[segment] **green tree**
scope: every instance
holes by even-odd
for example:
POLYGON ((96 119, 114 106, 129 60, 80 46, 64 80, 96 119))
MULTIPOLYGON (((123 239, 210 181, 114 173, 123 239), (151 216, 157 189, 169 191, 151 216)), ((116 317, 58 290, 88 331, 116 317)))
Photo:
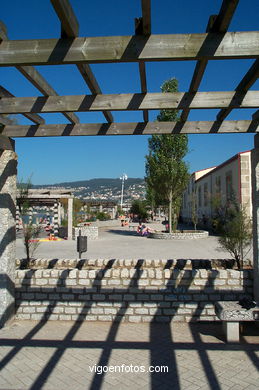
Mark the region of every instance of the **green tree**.
POLYGON ((134 200, 130 209, 130 213, 136 214, 142 220, 146 219, 148 215, 146 204, 146 202, 141 200, 134 200))
POLYGON ((252 224, 250 219, 247 215, 244 209, 233 206, 231 209, 231 213, 228 215, 224 225, 222 228, 222 233, 219 238, 219 242, 222 248, 228 251, 234 259, 239 270, 243 267, 244 258, 250 250, 251 246, 252 234, 252 224))
MULTIPOLYGON (((153 135, 148 141, 149 153, 146 157, 146 177, 147 191, 153 192, 153 194, 156 205, 166 205, 168 208, 169 232, 176 228, 177 220, 181 202, 182 194, 188 182, 189 177, 187 164, 183 160, 188 151, 188 139, 187 135, 181 134, 174 135, 170 134, 163 134, 161 135, 153 135)), ((175 121, 179 120, 178 114, 177 110, 161 110, 157 118, 160 121, 175 121)), ((162 92, 178 92, 178 81, 174 78, 164 82, 161 88, 162 92)))

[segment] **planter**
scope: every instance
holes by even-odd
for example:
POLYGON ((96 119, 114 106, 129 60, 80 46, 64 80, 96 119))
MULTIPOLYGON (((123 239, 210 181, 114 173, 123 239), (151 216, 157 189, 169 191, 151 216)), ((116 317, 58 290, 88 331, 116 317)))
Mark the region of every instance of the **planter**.
POLYGON ((207 238, 209 234, 208 231, 199 230, 193 231, 195 230, 185 230, 187 231, 178 232, 174 232, 170 233, 166 232, 154 232, 150 233, 148 237, 150 238, 157 239, 176 240, 188 239, 192 239, 207 238))

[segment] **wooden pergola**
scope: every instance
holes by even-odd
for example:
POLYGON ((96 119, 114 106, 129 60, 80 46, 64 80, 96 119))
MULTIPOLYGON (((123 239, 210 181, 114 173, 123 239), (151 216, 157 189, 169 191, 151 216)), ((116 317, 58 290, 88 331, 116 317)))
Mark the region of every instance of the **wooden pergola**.
MULTIPOLYGON (((171 134, 188 133, 192 134, 227 133, 257 133, 259 129, 259 110, 248 120, 227 120, 226 118, 233 109, 251 108, 257 110, 259 105, 259 91, 250 90, 259 76, 259 31, 228 32, 228 28, 240 0, 223 0, 218 14, 209 17, 206 32, 197 34, 180 34, 152 35, 151 30, 151 0, 141 0, 142 15, 135 20, 135 33, 131 36, 78 37, 79 23, 68 0, 50 0, 61 24, 61 36, 57 39, 17 40, 9 40, 3 24, 0 30, 0 67, 14 67, 40 91, 43 96, 33 97, 16 97, 4 88, 0 87, 0 130, 1 136, 0 150, 12 149, 11 137, 41 137, 62 136, 159 134, 166 133, 171 134), (146 63, 152 61, 191 61, 196 61, 196 65, 188 91, 173 93, 148 93, 146 73, 146 63), (91 69, 91 64, 119 63, 134 62, 138 64, 141 83, 141 93, 121 94, 102 94, 101 89, 91 69), (250 68, 233 91, 222 92, 218 91, 199 92, 199 88, 208 63, 213 60, 232 60, 247 59, 255 59, 250 68), (48 66, 74 64, 92 93, 88 95, 79 95, 59 96, 34 66, 39 65, 48 66), (157 122, 149 121, 149 110, 181 109, 181 119, 177 122, 157 122), (114 123, 112 111, 126 111, 143 110, 143 122, 114 123), (188 121, 190 110, 205 109, 220 109, 214 121, 188 121), (105 119, 104 123, 80 123, 75 112, 90 112, 99 111, 103 113, 105 119), (69 120, 70 124, 46 124, 41 113, 61 113, 69 120), (34 122, 29 125, 11 124, 4 114, 22 114, 34 122)), ((258 236, 259 202, 258 198, 259 180, 259 141, 258 134, 255 138, 255 148, 253 152, 254 204, 254 241, 255 297, 259 302, 258 236)))
POLYGON ((224 120, 231 111, 238 108, 258 108, 259 91, 248 91, 259 76, 259 31, 239 32, 227 32, 228 27, 238 4, 239 0, 224 0, 218 14, 209 17, 207 31, 203 34, 185 34, 151 35, 151 0, 142 0, 142 17, 135 19, 135 34, 131 36, 95 37, 78 37, 79 27, 78 21, 68 0, 50 0, 61 23, 61 39, 52 39, 9 41, 4 26, 0 30, 0 66, 13 66, 45 96, 31 97, 16 97, 4 88, 0 87, 0 114, 23 114, 35 124, 29 125, 12 125, 3 117, 1 134, 10 137, 37 137, 95 135, 110 135, 172 133, 245 133, 258 131, 258 112, 249 120, 224 120), (146 69, 146 61, 184 61, 193 60, 197 61, 191 83, 188 91, 175 93, 149 93, 147 88, 146 69), (94 63, 112 63, 134 62, 138 64, 141 83, 141 93, 125 94, 102 94, 100 87, 90 67, 94 63), (234 91, 222 92, 198 92, 208 61, 226 59, 256 59, 234 91), (33 66, 38 65, 62 65, 64 64, 75 64, 92 93, 91 95, 79 95, 59 96, 56 92, 33 66), (149 110, 168 109, 182 109, 180 122, 149 122, 149 110), (143 122, 131 123, 115 123, 111 111, 126 111, 143 110, 143 122), (214 121, 187 121, 191 109, 221 109, 214 121), (100 110, 106 119, 105 123, 81 123, 74 112, 91 112, 100 110), (72 124, 46 124, 40 113, 62 113, 72 124))
POLYGON ((28 203, 30 215, 32 216, 32 210, 34 206, 52 208, 54 216, 54 235, 57 236, 61 218, 60 211, 61 206, 60 201, 66 199, 68 208, 67 210, 68 230, 68 239, 72 239, 73 221, 73 200, 74 196, 72 191, 68 189, 61 188, 57 190, 53 189, 29 189, 27 194, 21 194, 17 193, 17 217, 19 217, 19 206, 24 202, 28 203))

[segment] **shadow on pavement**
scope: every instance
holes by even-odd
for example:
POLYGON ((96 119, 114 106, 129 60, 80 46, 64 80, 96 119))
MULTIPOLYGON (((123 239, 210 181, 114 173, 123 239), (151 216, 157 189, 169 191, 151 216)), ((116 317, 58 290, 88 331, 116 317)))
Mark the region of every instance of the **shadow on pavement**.
MULTIPOLYGON (((211 352, 239 351, 246 354, 247 360, 258 369, 259 360, 256 353, 259 344, 247 343, 243 337, 238 344, 225 344, 222 340, 222 333, 218 323, 202 324, 189 323, 188 328, 189 336, 175 332, 174 322, 180 314, 181 308, 180 302, 175 301, 172 308, 165 305, 166 301, 158 301, 153 313, 153 318, 149 324, 145 324, 148 334, 148 338, 143 337, 139 340, 125 339, 121 340, 117 338, 121 328, 132 324, 123 324, 124 318, 131 302, 121 298, 121 290, 114 288, 110 290, 101 286, 101 282, 108 270, 112 268, 116 259, 111 259, 106 266, 98 271, 92 285, 92 288, 84 287, 84 293, 86 297, 90 290, 101 293, 115 294, 118 309, 113 321, 109 324, 109 328, 105 337, 96 341, 88 338, 88 333, 84 334, 83 340, 77 340, 76 336, 94 303, 98 304, 98 300, 82 298, 83 305, 78 307, 77 321, 68 324, 68 330, 63 338, 58 339, 48 338, 37 338, 37 334, 48 322, 56 307, 58 301, 50 301, 42 316, 42 320, 22 338, 14 338, 2 337, 0 341, 0 347, 8 347, 5 355, 0 363, 0 370, 4 369, 19 353, 22 349, 26 350, 30 347, 37 348, 55 348, 54 352, 45 365, 43 362, 39 372, 29 388, 35 390, 43 388, 51 377, 55 374, 55 369, 60 363, 66 353, 73 354, 73 350, 84 350, 84 357, 91 356, 92 350, 99 349, 99 354, 91 359, 92 365, 104 367, 110 365, 112 354, 122 352, 121 363, 129 363, 134 365, 134 361, 123 360, 124 353, 133 359, 132 353, 138 351, 147 351, 149 355, 149 362, 151 367, 168 367, 168 372, 148 372, 150 388, 154 390, 158 388, 180 390, 182 381, 181 355, 187 351, 196 353, 196 359, 192 367, 192 374, 196 369, 195 364, 201 366, 205 381, 211 389, 221 389, 220 378, 215 367, 215 363, 211 358, 211 352), (204 340, 205 334, 209 334, 208 341, 204 340), (165 314, 163 318, 161 314, 163 308, 165 314)), ((182 287, 188 290, 194 277, 196 269, 188 279, 181 260, 177 271, 182 279, 177 281, 176 274, 169 279, 167 285, 167 291, 182 287)), ((142 266, 144 260, 139 258, 130 281, 129 287, 135 291, 142 291, 139 281, 143 271, 142 266)), ((101 389, 106 380, 106 371, 101 373, 93 372, 88 388, 92 390, 101 389)), ((35 270, 28 270, 21 287, 30 291, 30 284, 28 287, 28 279, 33 278, 35 270)), ((63 270, 56 286, 62 287, 71 270, 63 270)), ((217 271, 214 272, 210 287, 213 291, 213 281, 217 275, 217 271)), ((52 289, 46 287, 47 293, 55 292, 55 285, 52 289)), ((193 316, 200 314, 203 308, 199 307, 193 316)), ((143 324, 134 324, 136 330, 140 328, 143 324)), ((170 268, 171 264, 169 259, 166 267, 170 268)), ((40 290, 43 295, 45 286, 40 290)), ((73 288, 73 292, 76 293, 77 288, 73 288)), ((88 370, 86 365, 83 370, 88 370)), ((83 292, 79 292, 83 298, 83 292)), ((93 329, 96 324, 92 323, 93 329)), ((98 322, 96 328, 98 332, 98 322)), ((134 388, 138 388, 135 383, 134 388)), ((186 324, 184 328, 186 333, 186 324)))

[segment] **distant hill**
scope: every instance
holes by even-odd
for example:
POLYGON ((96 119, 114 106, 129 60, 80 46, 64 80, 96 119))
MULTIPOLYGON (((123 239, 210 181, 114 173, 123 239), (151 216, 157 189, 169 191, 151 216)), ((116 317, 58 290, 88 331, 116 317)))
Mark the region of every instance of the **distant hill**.
MULTIPOLYGON (((87 200, 92 199, 115 200, 119 200, 121 193, 122 181, 117 178, 94 178, 96 179, 85 180, 70 182, 54 183, 56 184, 33 185, 33 188, 65 188, 72 189, 76 197, 81 198, 87 200)), ((143 178, 128 178, 124 183, 124 201, 131 201, 134 199, 144 198, 146 189, 145 182, 143 178)))

